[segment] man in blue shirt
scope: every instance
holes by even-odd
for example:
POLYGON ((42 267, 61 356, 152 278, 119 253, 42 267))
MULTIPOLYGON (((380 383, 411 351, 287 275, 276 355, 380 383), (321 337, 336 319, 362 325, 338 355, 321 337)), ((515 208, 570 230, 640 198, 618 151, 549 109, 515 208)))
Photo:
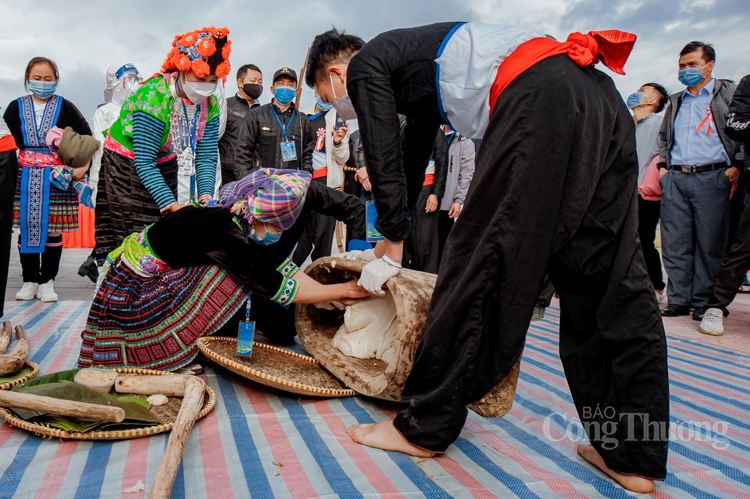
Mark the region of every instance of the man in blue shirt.
POLYGON ((699 42, 690 42, 680 52, 678 79, 688 88, 671 96, 660 132, 660 183, 663 191, 661 206, 662 249, 664 266, 668 275, 668 306, 662 310, 662 315, 668 317, 688 315, 694 307, 693 318, 699 320, 726 248, 729 228, 730 199, 734 192, 740 172, 737 144, 725 135, 727 109, 736 85, 730 81, 713 79, 712 73, 715 63, 715 51, 710 45, 699 42))

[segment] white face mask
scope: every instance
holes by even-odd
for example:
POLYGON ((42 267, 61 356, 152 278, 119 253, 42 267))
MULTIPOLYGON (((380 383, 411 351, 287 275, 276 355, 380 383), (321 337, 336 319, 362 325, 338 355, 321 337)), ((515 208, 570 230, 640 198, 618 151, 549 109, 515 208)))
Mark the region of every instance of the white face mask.
POLYGON ((131 81, 127 81, 125 86, 129 94, 132 95, 136 93, 140 87, 140 85, 137 81, 129 80, 131 81))
POLYGON ((180 85, 185 96, 192 102, 197 105, 213 94, 216 89, 216 82, 211 83, 209 82, 194 82, 183 80, 180 85))
POLYGON ((332 76, 329 72, 329 77, 334 97, 333 106, 340 118, 345 121, 356 119, 357 115, 354 107, 349 96, 348 95, 341 97, 336 97, 335 90, 332 79, 332 76))

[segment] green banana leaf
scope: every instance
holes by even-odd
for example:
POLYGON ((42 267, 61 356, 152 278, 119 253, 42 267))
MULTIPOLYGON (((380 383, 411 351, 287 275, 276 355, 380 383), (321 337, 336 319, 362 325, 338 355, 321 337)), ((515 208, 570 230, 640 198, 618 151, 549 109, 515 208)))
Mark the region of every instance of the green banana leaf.
POLYGON ((73 370, 62 371, 39 376, 13 387, 11 391, 17 391, 21 392, 28 387, 53 383, 59 381, 72 381, 80 369, 71 369, 73 370))
POLYGON ((121 402, 131 402, 141 406, 146 409, 150 409, 151 405, 148 401, 145 395, 132 394, 112 392, 109 395, 115 398, 121 402))
POLYGON ((94 391, 86 387, 64 379, 65 375, 57 378, 61 380, 45 384, 38 384, 30 386, 23 384, 17 387, 19 392, 52 397, 55 398, 124 408, 126 416, 124 422, 116 423, 83 420, 76 418, 69 418, 16 408, 12 409, 19 417, 25 420, 41 423, 68 431, 80 432, 129 429, 162 424, 161 420, 150 411, 140 404, 132 401, 124 401, 110 395, 94 391))

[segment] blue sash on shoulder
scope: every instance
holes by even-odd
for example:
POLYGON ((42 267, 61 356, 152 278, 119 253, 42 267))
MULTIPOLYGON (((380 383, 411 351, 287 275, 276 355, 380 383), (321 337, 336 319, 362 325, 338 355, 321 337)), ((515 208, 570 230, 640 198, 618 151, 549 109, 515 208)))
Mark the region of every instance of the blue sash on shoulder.
MULTIPOLYGON (((39 167, 22 165, 22 170, 20 192, 20 218, 21 240, 20 253, 41 253, 45 249, 49 220, 50 188, 49 169, 45 167, 39 167)), ((49 131, 57 122, 64 98, 54 95, 46 103, 41 123, 37 124, 33 100, 29 94, 18 99, 24 142, 24 149, 31 150, 45 155, 51 154, 46 145, 46 136, 49 131)))

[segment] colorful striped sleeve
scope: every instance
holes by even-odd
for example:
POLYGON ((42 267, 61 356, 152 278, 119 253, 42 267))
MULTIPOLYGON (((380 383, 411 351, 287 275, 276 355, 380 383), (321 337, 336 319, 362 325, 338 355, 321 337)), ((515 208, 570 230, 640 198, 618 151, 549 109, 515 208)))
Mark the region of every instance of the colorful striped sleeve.
POLYGON ((297 281, 288 277, 284 277, 280 287, 276 294, 270 300, 282 306, 287 306, 292 303, 298 290, 299 285, 297 281))
POLYGON ((161 210, 176 202, 174 194, 168 186, 157 166, 157 155, 165 125, 157 119, 141 111, 133 113, 133 142, 134 160, 136 171, 142 182, 161 210))
POLYGON ((218 160, 219 116, 206 123, 202 138, 196 145, 196 180, 198 195, 199 199, 205 196, 213 196, 215 187, 217 162, 218 160))
POLYGON ((277 269, 283 276, 291 278, 299 269, 299 267, 291 261, 288 257, 277 269))

